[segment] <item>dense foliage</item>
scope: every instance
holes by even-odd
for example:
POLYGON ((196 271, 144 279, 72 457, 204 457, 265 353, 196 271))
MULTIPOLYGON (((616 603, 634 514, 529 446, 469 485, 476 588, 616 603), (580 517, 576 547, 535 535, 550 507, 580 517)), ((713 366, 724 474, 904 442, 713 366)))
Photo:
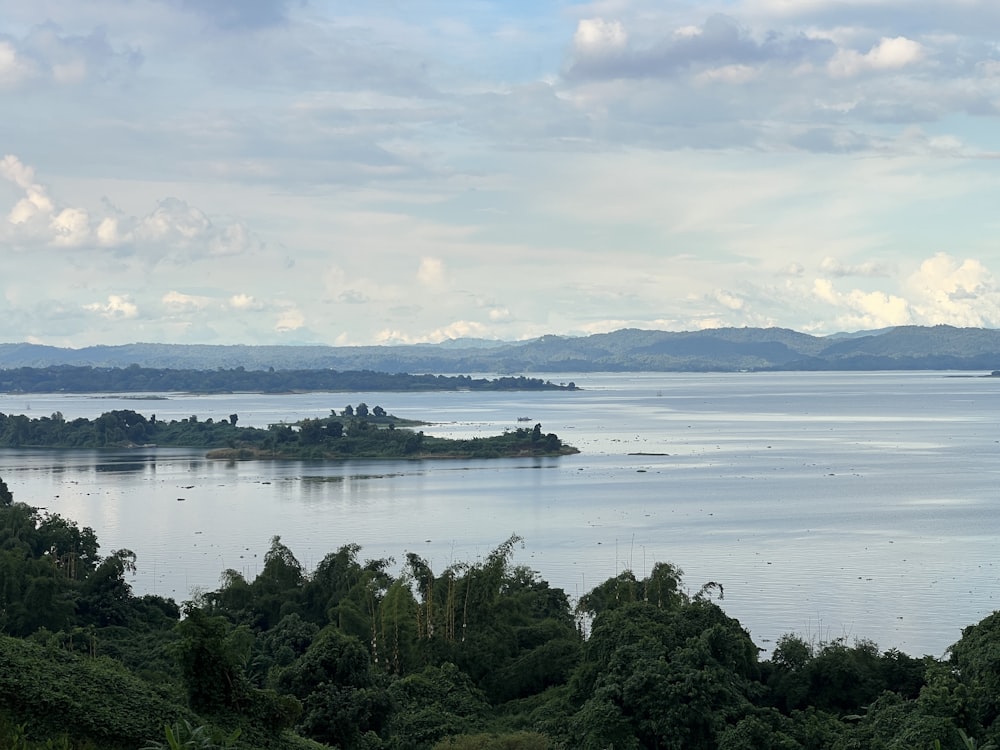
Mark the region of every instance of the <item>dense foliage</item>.
POLYGON ((514 535, 482 560, 437 570, 411 552, 402 561, 361 559, 358 545, 344 545, 308 572, 277 536, 252 581, 233 570, 223 571, 220 587, 178 607, 172 600, 134 595, 127 580, 135 555, 122 549, 102 558, 94 531, 17 501, 0 480, 0 747, 129 750, 140 748, 334 748, 366 750, 550 750, 565 749, 780 750, 987 750, 1000 741, 1000 612, 965 630, 944 660, 916 658, 863 641, 816 643, 791 635, 780 638, 770 659, 763 661, 747 632, 721 609, 722 586, 712 582, 691 594, 676 567, 659 562, 643 580, 627 571, 600 584, 572 607, 565 593, 511 560, 520 539, 514 535))
POLYGON ((369 371, 338 371, 330 369, 294 370, 248 370, 241 366, 231 369, 191 369, 147 368, 136 365, 120 368, 60 365, 41 368, 25 367, 0 370, 0 391, 24 393, 142 393, 183 392, 206 393, 247 392, 279 393, 313 391, 342 392, 376 391, 464 391, 575 390, 574 384, 558 385, 541 379, 509 376, 490 379, 466 376, 421 375, 369 371))
POLYGON ((180 420, 158 420, 155 414, 148 418, 132 410, 112 410, 93 420, 82 418, 66 420, 61 413, 35 419, 22 415, 0 414, 0 447, 106 448, 143 446, 196 447, 216 448, 209 456, 223 458, 248 458, 253 457, 298 458, 470 457, 481 458, 564 454, 577 452, 552 433, 543 434, 539 423, 532 429, 520 428, 495 436, 462 440, 426 436, 421 432, 398 428, 421 423, 398 419, 379 406, 371 408, 362 403, 344 408, 339 416, 333 409, 328 417, 303 420, 295 424, 274 424, 267 428, 239 427, 237 413, 217 421, 210 418, 200 421, 196 415, 180 420))

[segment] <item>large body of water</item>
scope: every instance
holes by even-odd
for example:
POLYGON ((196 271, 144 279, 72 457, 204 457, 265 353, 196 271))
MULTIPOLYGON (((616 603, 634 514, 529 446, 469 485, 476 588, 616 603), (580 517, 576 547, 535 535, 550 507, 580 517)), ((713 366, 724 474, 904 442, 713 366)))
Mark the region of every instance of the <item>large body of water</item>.
POLYGON ((549 376, 555 381, 573 380, 585 390, 574 392, 503 393, 421 393, 171 396, 162 402, 60 395, 0 396, 0 412, 93 417, 113 408, 130 408, 160 419, 238 415, 243 426, 321 416, 363 400, 395 414, 435 422, 426 432, 443 435, 496 434, 524 415, 583 450, 581 455, 549 459, 473 461, 223 462, 206 460, 200 451, 169 449, 102 451, 0 450, 0 474, 17 498, 95 528, 105 553, 125 546, 138 554, 135 591, 188 599, 195 588, 214 590, 227 567, 256 576, 272 536, 279 535, 308 569, 345 543, 359 543, 364 559, 419 553, 438 571, 453 563, 480 559, 514 532, 526 539, 513 558, 574 597, 628 567, 641 577, 659 560, 680 565, 690 591, 711 580, 725 587, 724 609, 743 623, 758 645, 768 650, 782 633, 793 632, 815 641, 862 638, 915 655, 940 655, 969 626, 999 607, 1000 593, 1000 379, 921 373, 578 374, 549 376))

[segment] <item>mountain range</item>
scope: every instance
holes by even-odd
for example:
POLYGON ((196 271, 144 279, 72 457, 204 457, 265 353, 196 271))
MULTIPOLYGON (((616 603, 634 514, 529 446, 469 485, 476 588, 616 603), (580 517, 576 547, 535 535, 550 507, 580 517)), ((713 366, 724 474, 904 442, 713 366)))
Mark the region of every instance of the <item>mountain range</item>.
POLYGON ((0 369, 59 366, 124 367, 135 365, 148 368, 281 370, 308 369, 365 370, 394 373, 533 373, 621 371, 900 370, 997 370, 1000 366, 1000 330, 943 326, 904 326, 874 331, 817 336, 781 328, 724 328, 682 332, 630 329, 579 337, 549 335, 527 341, 513 342, 454 340, 439 344, 367 346, 279 346, 159 344, 145 343, 72 349, 24 343, 0 344, 0 369))

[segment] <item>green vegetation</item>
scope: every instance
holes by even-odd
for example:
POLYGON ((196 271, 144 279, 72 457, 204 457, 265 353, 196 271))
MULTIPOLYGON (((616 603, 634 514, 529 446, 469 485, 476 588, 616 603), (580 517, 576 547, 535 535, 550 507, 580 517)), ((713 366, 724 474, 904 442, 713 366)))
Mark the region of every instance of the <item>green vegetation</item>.
POLYGON ((95 448, 149 446, 210 448, 209 457, 233 459, 259 458, 330 459, 356 458, 483 458, 564 455, 579 452, 574 448, 566 445, 553 433, 543 434, 539 423, 533 429, 521 428, 490 437, 461 440, 433 437, 407 428, 424 424, 388 415, 381 406, 370 408, 362 402, 356 406, 348 406, 338 415, 333 409, 327 417, 303 420, 294 424, 275 424, 267 428, 239 427, 237 413, 218 421, 211 419, 200 421, 196 415, 180 420, 163 421, 128 410, 109 411, 94 420, 80 418, 68 421, 59 413, 37 419, 0 413, 0 447, 95 448))
POLYGON ((241 366, 231 369, 177 369, 147 368, 136 365, 120 368, 59 365, 41 368, 25 367, 0 370, 0 391, 23 393, 150 393, 177 392, 210 393, 245 392, 279 393, 317 391, 337 392, 380 391, 453 391, 462 390, 485 391, 575 390, 575 384, 558 385, 542 379, 510 376, 488 379, 459 375, 451 376, 377 372, 366 370, 342 372, 330 369, 295 370, 248 370, 241 366))
POLYGON ((721 609, 722 586, 711 582, 691 594, 675 566, 659 562, 643 580, 626 571, 596 586, 573 608, 564 592, 511 560, 520 539, 514 535, 477 563, 457 563, 438 571, 413 552, 401 560, 362 560, 358 545, 344 545, 308 572, 278 537, 273 539, 260 573, 250 581, 234 570, 224 571, 220 587, 178 607, 172 600, 133 594, 124 576, 136 558, 126 549, 101 558, 94 531, 16 501, 0 480, 0 747, 22 750, 178 750, 182 748, 394 750, 747 750, 989 750, 1000 742, 1000 612, 966 629, 944 659, 916 658, 863 641, 815 643, 790 634, 780 639, 770 659, 763 661, 747 632, 721 609))

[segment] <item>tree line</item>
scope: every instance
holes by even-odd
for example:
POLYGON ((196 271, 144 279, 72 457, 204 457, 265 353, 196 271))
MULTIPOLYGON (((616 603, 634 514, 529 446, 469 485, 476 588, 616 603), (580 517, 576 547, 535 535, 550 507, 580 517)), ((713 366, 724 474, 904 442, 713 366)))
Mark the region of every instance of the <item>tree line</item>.
POLYGON ((341 371, 330 369, 249 370, 241 366, 229 369, 179 369, 142 367, 135 365, 124 367, 102 367, 57 365, 41 368, 23 367, 0 370, 0 391, 15 393, 155 393, 178 392, 205 393, 247 392, 278 393, 316 391, 343 392, 376 391, 449 391, 462 390, 485 391, 575 390, 575 383, 555 384, 547 380, 517 376, 503 376, 490 379, 459 375, 443 375, 378 372, 369 370, 341 371))
POLYGON ((723 585, 711 582, 692 592, 676 566, 661 561, 642 579, 627 570, 597 585, 575 603, 529 568, 512 563, 521 538, 513 535, 482 559, 437 569, 414 552, 395 559, 363 559, 359 545, 345 544, 308 571, 278 537, 273 538, 259 573, 251 579, 234 570, 222 570, 219 587, 182 602, 133 592, 128 579, 138 560, 124 548, 102 557, 94 530, 17 501, 0 480, 0 747, 116 750, 167 747, 301 748, 355 750, 554 750, 558 749, 783 750, 960 750, 993 748, 1000 739, 1000 612, 965 630, 943 659, 911 656, 864 641, 815 642, 786 634, 766 660, 741 624, 722 610, 723 585))

